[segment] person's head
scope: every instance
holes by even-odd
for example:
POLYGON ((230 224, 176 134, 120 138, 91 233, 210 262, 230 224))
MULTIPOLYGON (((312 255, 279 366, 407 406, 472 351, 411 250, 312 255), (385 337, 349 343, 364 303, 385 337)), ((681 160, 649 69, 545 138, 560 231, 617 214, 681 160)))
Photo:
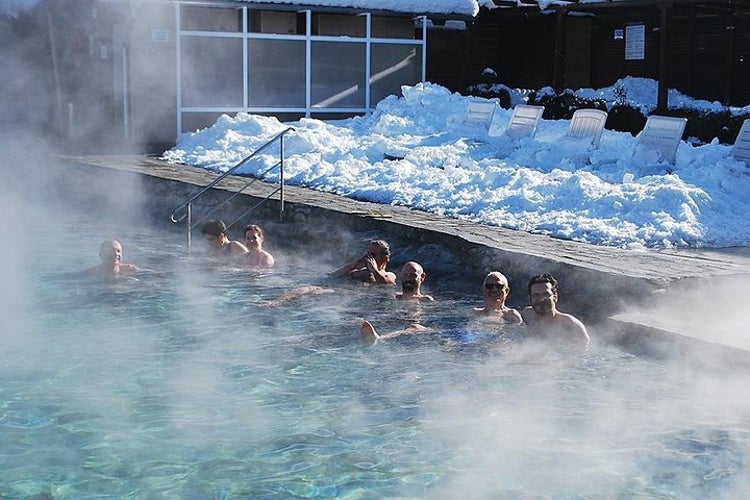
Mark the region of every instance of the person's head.
POLYGON ((497 302, 504 303, 510 291, 508 280, 505 275, 498 271, 492 271, 485 276, 483 283, 483 296, 487 302, 497 302))
POLYGON ((221 247, 224 243, 224 239, 226 239, 227 232, 227 228, 224 222, 219 219, 210 219, 203 223, 201 227, 201 232, 203 236, 211 245, 221 247))
POLYGON ((244 227, 244 239, 246 246, 250 249, 255 249, 260 250, 264 241, 264 233, 261 227, 257 225, 251 224, 244 227))
POLYGON ((554 314, 556 304, 558 300, 558 282, 551 274, 540 274, 531 278, 528 284, 528 293, 531 306, 536 313, 542 315, 549 315, 554 314))
POLYGON ((99 250, 99 256, 103 264, 114 265, 119 264, 122 258, 122 244, 117 240, 108 240, 101 243, 99 250))
POLYGON ((414 293, 420 291, 421 283, 425 280, 426 274, 421 265, 413 261, 405 263, 401 270, 401 283, 403 292, 410 293, 414 293))
POLYGON ((369 243, 368 249, 368 253, 373 256, 373 257, 380 268, 384 268, 390 258, 391 254, 390 246, 386 241, 382 240, 374 240, 369 243))

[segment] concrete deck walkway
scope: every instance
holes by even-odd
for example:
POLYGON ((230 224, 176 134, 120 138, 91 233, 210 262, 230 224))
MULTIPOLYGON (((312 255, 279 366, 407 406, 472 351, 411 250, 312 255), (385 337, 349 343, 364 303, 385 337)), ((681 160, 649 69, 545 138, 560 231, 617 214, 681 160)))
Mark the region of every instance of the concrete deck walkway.
MULTIPOLYGON (((577 298, 577 306, 606 310, 609 316, 621 313, 617 303, 641 301, 639 307, 647 307, 652 293, 665 289, 672 295, 694 291, 696 284, 710 282, 712 286, 721 286, 722 280, 750 276, 750 248, 708 249, 704 250, 684 249, 637 251, 591 245, 453 219, 397 206, 382 205, 348 199, 340 196, 287 185, 286 195, 289 217, 299 220, 301 214, 308 217, 323 213, 325 218, 347 219, 352 223, 368 223, 420 241, 441 243, 467 258, 476 260, 477 267, 513 269, 519 277, 550 271, 561 279, 575 278, 576 287, 585 288, 577 298), (612 295, 622 297, 620 301, 604 298, 612 295)), ((168 163, 149 156, 67 156, 58 157, 72 168, 127 172, 151 181, 170 182, 169 192, 182 202, 198 186, 207 185, 216 175, 203 169, 168 163), (185 187, 181 193, 175 188, 178 184, 185 187)), ((262 198, 273 190, 274 186, 258 182, 245 192, 249 197, 262 198)), ((222 189, 233 191, 245 183, 245 179, 231 178, 223 183, 222 189)), ((750 350, 750 341, 733 339, 729 341, 716 339, 727 344, 750 350)), ((632 322, 650 326, 647 312, 640 311, 638 319, 632 322)), ((700 333, 686 333, 702 340, 713 341, 705 330, 700 333)), ((669 329, 662 320, 657 328, 669 329)), ((164 198, 165 203, 175 202, 164 198)))

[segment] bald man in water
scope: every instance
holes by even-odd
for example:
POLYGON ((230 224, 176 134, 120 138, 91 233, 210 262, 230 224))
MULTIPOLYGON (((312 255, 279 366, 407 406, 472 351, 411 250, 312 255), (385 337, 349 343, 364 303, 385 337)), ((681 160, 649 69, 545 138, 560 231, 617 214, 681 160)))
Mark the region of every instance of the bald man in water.
POLYGON ((99 250, 100 264, 85 271, 90 274, 111 278, 133 274, 144 271, 136 265, 122 262, 123 249, 121 244, 118 240, 115 239, 102 242, 99 250))
POLYGON ((589 345, 590 337, 584 324, 571 314, 560 312, 557 308, 557 303, 559 299, 558 284, 557 280, 550 274, 540 274, 531 278, 528 284, 528 294, 531 305, 522 311, 523 320, 527 325, 530 336, 567 342, 580 343, 585 347, 589 345))
POLYGON ((400 277, 401 281, 402 292, 396 294, 396 298, 402 300, 415 300, 421 302, 433 302, 434 298, 429 295, 422 294, 421 290, 421 286, 426 277, 426 273, 421 265, 414 261, 410 261, 402 266, 400 277))
POLYGON ((505 301, 510 293, 510 288, 508 280, 505 275, 497 271, 492 271, 486 275, 483 282, 482 289, 482 293, 484 304, 482 308, 474 308, 475 312, 479 313, 487 317, 498 317, 506 321, 520 324, 523 320, 521 315, 517 310, 505 305, 505 301))

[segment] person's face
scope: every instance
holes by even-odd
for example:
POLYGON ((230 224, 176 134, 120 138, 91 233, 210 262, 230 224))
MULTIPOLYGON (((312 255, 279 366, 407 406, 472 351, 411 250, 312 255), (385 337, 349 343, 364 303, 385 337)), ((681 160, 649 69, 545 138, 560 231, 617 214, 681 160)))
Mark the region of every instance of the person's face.
POLYGON ((533 310, 540 315, 551 315, 557 300, 557 295, 553 293, 552 284, 548 283, 534 283, 530 289, 530 302, 533 310))
POLYGON ((122 247, 120 243, 116 241, 114 241, 100 251, 100 257, 103 263, 108 264, 115 265, 120 263, 122 258, 122 247))
POLYGON ((246 232, 244 237, 246 245, 250 248, 260 249, 264 240, 263 235, 258 231, 250 230, 246 232))
POLYGON ((509 289, 508 285, 497 276, 491 275, 485 279, 483 286, 483 293, 484 297, 495 301, 503 302, 507 296, 509 289))
POLYGON ((419 289, 421 283, 424 279, 424 274, 423 270, 413 265, 405 265, 402 269, 401 275, 402 289, 406 292, 413 292, 419 289))

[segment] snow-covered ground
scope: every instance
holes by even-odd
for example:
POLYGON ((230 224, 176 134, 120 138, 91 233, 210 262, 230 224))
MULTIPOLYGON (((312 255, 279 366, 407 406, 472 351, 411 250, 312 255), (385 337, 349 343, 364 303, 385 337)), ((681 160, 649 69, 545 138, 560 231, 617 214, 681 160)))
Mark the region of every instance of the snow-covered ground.
MULTIPOLYGON (((468 104, 478 98, 462 96, 437 85, 427 83, 402 88, 403 97, 391 96, 380 102, 373 114, 340 121, 305 119, 285 124, 274 118, 241 113, 236 116, 223 116, 210 128, 182 135, 173 149, 164 153, 164 159, 225 172, 285 127, 293 126, 296 130, 285 139, 286 183, 380 203, 402 205, 451 217, 595 244, 637 248, 750 246, 750 168, 730 155, 731 146, 717 142, 698 146, 681 141, 674 166, 660 163, 654 152, 636 148, 636 138, 628 133, 605 130, 599 148, 590 152, 584 144, 566 137, 568 120, 542 120, 536 136, 515 141, 502 134, 513 111, 499 108, 489 129, 463 122, 468 104)), ((614 102, 624 94, 629 102, 650 111, 656 106, 656 81, 629 77, 606 89, 581 89, 578 95, 614 102)), ((717 108, 719 104, 695 100, 670 90, 670 107, 717 108)), ((240 172, 257 175, 277 159, 269 154, 264 162, 245 166, 240 172)), ((272 182, 278 174, 276 169, 265 178, 272 182)))

